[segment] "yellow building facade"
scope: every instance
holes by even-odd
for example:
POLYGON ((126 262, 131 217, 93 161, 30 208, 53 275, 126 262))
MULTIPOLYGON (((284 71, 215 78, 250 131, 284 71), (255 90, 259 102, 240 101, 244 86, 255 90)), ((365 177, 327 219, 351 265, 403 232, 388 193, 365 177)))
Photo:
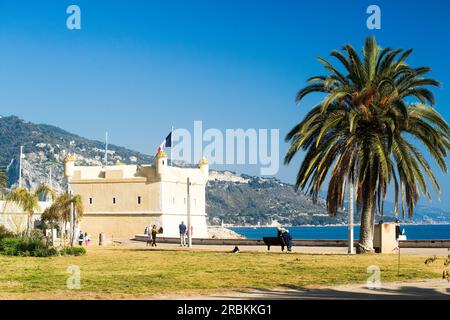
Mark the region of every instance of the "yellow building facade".
POLYGON ((208 238, 205 207, 205 189, 209 174, 208 162, 204 159, 200 161, 197 168, 185 168, 169 166, 167 156, 164 151, 158 152, 154 165, 126 165, 104 166, 75 166, 76 159, 72 157, 66 158, 65 171, 69 183, 69 187, 73 193, 82 197, 85 212, 80 224, 80 229, 95 237, 104 232, 110 238, 132 238, 137 234, 142 234, 146 226, 153 225, 163 229, 163 233, 158 236, 171 237, 179 237, 178 227, 182 220, 187 226, 187 178, 190 182, 190 200, 192 233, 194 238, 208 238))

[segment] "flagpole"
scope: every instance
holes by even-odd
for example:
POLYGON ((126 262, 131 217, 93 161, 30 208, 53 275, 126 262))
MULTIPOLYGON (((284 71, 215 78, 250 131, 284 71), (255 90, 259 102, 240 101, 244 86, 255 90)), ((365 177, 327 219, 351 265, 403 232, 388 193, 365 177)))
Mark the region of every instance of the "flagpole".
POLYGON ((107 160, 108 144, 108 132, 106 132, 105 135, 105 152, 104 156, 105 168, 107 165, 107 160))
POLYGON ((22 187, 22 164, 23 150, 23 146, 20 146, 20 150, 19 165, 19 188, 22 187))
POLYGON ((173 155, 172 151, 173 147, 172 144, 173 136, 173 132, 174 128, 172 124, 171 133, 171 145, 170 152, 171 166, 173 166, 173 155))

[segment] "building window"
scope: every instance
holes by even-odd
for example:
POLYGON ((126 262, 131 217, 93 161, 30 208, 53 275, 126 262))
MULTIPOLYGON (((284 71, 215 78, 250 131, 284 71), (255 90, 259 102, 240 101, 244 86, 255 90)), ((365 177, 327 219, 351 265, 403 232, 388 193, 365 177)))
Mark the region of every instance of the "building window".
POLYGON ((186 204, 186 198, 184 198, 184 204, 186 204))
POLYGON ((116 199, 117 198, 113 197, 113 204, 116 204, 116 199))
POLYGON ((138 196, 138 204, 141 204, 141 196, 138 196))
POLYGON ((196 199, 194 199, 194 207, 196 204, 196 199))
POLYGON ((93 199, 91 198, 89 198, 89 204, 93 205, 91 204, 93 204, 93 199))
POLYGON ((173 204, 175 204, 175 197, 173 197, 173 204))

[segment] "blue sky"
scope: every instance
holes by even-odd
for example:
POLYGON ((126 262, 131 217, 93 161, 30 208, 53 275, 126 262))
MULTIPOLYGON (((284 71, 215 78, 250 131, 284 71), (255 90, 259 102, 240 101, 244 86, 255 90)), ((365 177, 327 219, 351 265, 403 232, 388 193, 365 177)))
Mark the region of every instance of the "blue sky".
MULTIPOLYGON (((281 137, 280 157, 284 156, 287 146, 283 141, 285 134, 321 97, 310 97, 298 107, 294 101, 295 94, 309 76, 323 73, 321 64, 315 60, 318 55, 327 56, 331 50, 340 48, 349 42, 359 49, 367 35, 375 35, 382 47, 414 48, 415 52, 408 61, 414 66, 428 65, 433 69, 432 76, 442 81, 443 89, 436 90, 437 108, 448 121, 450 117, 450 45, 447 40, 450 23, 450 2, 445 0, 415 1, 252 1, 248 0, 170 1, 105 1, 99 0, 39 1, 0 0, 0 115, 14 114, 33 122, 51 124, 92 139, 102 140, 106 130, 112 143, 147 153, 153 152, 172 126, 193 129, 193 120, 202 120, 204 128, 279 128, 281 137), (371 31, 366 28, 366 8, 371 4, 378 4, 382 11, 382 30, 371 31), (66 9, 72 3, 81 7, 82 30, 66 29, 66 9)), ((443 189, 442 202, 433 201, 433 205, 450 209, 448 176, 438 173, 443 189)), ((300 157, 294 164, 288 167, 281 165, 277 178, 293 183, 300 157)), ((258 174, 259 166, 227 166, 238 172, 258 174)))

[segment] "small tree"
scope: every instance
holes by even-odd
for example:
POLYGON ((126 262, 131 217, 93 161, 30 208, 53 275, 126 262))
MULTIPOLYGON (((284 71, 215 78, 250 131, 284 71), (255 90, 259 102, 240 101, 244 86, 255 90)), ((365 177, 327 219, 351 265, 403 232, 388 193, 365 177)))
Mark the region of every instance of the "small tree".
POLYGON ((67 224, 71 219, 71 210, 72 204, 74 211, 74 222, 71 226, 69 243, 73 246, 75 241, 75 231, 79 221, 83 215, 84 209, 82 199, 79 195, 71 196, 67 191, 58 196, 55 200, 53 204, 43 213, 42 219, 49 222, 54 224, 59 223, 61 224, 61 238, 64 239, 64 244, 65 244, 67 224))
POLYGON ((40 210, 39 201, 40 197, 46 197, 50 196, 53 201, 56 197, 54 191, 49 187, 42 184, 33 192, 31 192, 24 188, 19 187, 11 191, 6 197, 6 204, 13 203, 21 207, 24 212, 28 214, 27 221, 27 235, 31 235, 32 221, 32 217, 36 211, 40 210))
POLYGON ((41 220, 44 222, 49 224, 51 229, 51 240, 50 242, 53 247, 53 242, 54 236, 53 231, 54 227, 61 219, 59 213, 54 206, 54 204, 52 204, 49 208, 45 209, 41 216, 41 220))

